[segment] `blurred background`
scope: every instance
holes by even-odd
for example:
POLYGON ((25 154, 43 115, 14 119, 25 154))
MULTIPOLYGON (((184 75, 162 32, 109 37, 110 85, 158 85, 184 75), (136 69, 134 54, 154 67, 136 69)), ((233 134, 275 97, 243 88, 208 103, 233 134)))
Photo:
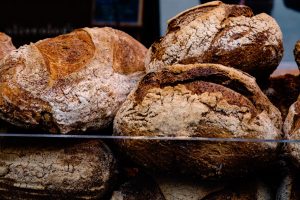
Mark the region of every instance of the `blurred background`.
MULTIPOLYGON (((184 10, 199 4, 207 2, 209 0, 107 0, 6 0, 1 0, 0 25, 0 31, 4 32, 12 37, 14 43, 17 47, 35 41, 69 32, 76 28, 98 26, 98 27, 109 26, 125 31, 134 37, 148 47, 165 33, 167 25, 167 20, 184 10)), ((225 3, 246 4, 253 8, 255 13, 265 12, 273 16, 279 24, 283 32, 285 53, 280 67, 286 69, 297 69, 292 52, 296 41, 300 39, 300 0, 224 0, 225 3)))

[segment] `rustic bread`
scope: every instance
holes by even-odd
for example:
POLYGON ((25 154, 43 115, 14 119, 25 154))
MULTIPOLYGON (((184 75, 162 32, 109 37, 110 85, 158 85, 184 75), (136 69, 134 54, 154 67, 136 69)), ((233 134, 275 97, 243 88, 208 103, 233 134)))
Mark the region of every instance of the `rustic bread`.
POLYGON ((109 190, 116 172, 116 161, 111 151, 105 144, 100 141, 86 141, 82 142, 74 141, 51 140, 47 142, 43 141, 30 139, 30 140, 23 139, 21 140, 2 140, 0 147, 0 199, 12 199, 16 200, 33 199, 99 199, 109 190))
POLYGON ((278 65, 283 55, 282 34, 280 28, 274 19, 270 16, 264 13, 254 16, 250 8, 242 5, 231 5, 225 4, 219 1, 215 1, 197 6, 181 13, 168 21, 168 29, 166 35, 151 46, 147 54, 146 63, 146 71, 154 71, 162 68, 168 65, 177 64, 210 63, 216 63, 240 69, 253 75, 258 78, 268 78, 278 65))
POLYGON ((116 112, 136 83, 144 73, 144 57, 147 49, 130 36, 120 31, 109 28, 83 28, 65 35, 39 41, 37 43, 23 46, 6 57, 0 66, 0 118, 21 127, 41 127, 52 132, 59 132, 64 133, 82 131, 89 129, 98 129, 107 127, 111 123, 116 112))
POLYGON ((257 85, 254 78, 235 69, 216 64, 195 64, 191 65, 172 65, 161 71, 148 73, 139 83, 136 89, 132 91, 116 115, 114 122, 114 135, 121 136, 144 136, 145 140, 120 140, 116 141, 123 151, 128 153, 135 161, 147 167, 168 172, 183 173, 194 173, 206 178, 222 176, 235 176, 264 165, 275 158, 275 151, 278 145, 274 143, 220 142, 190 141, 168 141, 146 140, 147 136, 167 137, 182 137, 187 139, 195 137, 238 138, 265 139, 279 139, 281 135, 281 128, 282 124, 280 112, 272 104, 262 92, 257 85))
MULTIPOLYGON (((300 96, 299 96, 296 102, 295 102, 290 106, 289 111, 286 118, 284 123, 283 130, 285 134, 286 139, 293 140, 300 140, 300 96)), ((296 167, 300 168, 300 143, 298 142, 293 142, 289 143, 285 143, 285 152, 288 156, 288 157, 296 167)))
POLYGON ((299 75, 286 74, 284 75, 274 77, 270 77, 268 87, 263 91, 273 104, 281 111, 282 116, 283 120, 287 116, 289 108, 297 99, 297 98, 300 93, 300 79, 299 75))
POLYGON ((295 46, 294 51, 295 60, 299 68, 300 68, 300 40, 298 41, 297 42, 295 46))
POLYGON ((15 48, 12 42, 10 37, 7 35, 1 32, 0 33, 0 60, 10 52, 15 49, 15 48))

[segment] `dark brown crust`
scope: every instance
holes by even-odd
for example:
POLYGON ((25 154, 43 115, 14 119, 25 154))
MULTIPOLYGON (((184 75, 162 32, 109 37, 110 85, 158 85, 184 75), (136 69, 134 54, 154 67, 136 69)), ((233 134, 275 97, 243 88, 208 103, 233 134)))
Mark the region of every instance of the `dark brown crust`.
POLYGON ((296 75, 287 74, 282 76, 272 77, 270 78, 269 83, 266 90, 263 91, 266 95, 275 106, 281 111, 283 120, 287 116, 289 108, 297 99, 299 94, 300 94, 300 79, 299 75, 295 76, 296 75))
POLYGON ((6 140, 1 142, 0 160, 0 198, 3 199, 100 199, 110 188, 112 183, 112 179, 115 174, 116 164, 113 156, 110 150, 105 144, 100 141, 86 141, 82 142, 74 141, 64 141, 48 140, 47 142, 39 140, 31 140, 23 139, 21 140, 6 140))
POLYGON ((112 200, 161 200, 165 200, 165 199, 159 187, 156 183, 151 177, 145 176, 140 176, 135 178, 128 181, 122 185, 121 185, 119 189, 113 192, 112 200))
POLYGON ((87 63, 91 61, 95 52, 95 47, 93 42, 89 34, 83 30, 79 30, 73 32, 69 34, 63 35, 53 38, 43 40, 36 43, 37 48, 39 49, 43 56, 47 65, 50 75, 53 80, 57 80, 77 71, 84 67, 87 63))
POLYGON ((294 51, 295 60, 299 68, 300 68, 300 40, 298 41, 297 42, 295 46, 294 51))

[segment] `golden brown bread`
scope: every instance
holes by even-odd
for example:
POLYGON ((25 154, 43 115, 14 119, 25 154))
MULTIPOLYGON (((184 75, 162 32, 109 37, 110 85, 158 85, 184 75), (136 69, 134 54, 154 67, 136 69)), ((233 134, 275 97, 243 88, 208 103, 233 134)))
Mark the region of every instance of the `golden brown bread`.
POLYGON ((168 22, 168 30, 165 36, 151 46, 148 52, 146 60, 146 71, 154 71, 169 65, 178 64, 209 63, 216 63, 240 69, 249 73, 258 78, 262 77, 267 78, 278 65, 283 55, 282 34, 280 28, 274 19, 268 15, 264 13, 254 16, 250 8, 242 5, 231 5, 225 4, 219 1, 215 1, 197 6, 177 15, 168 22))
POLYGON ((110 28, 84 28, 65 35, 39 41, 37 43, 23 46, 5 58, 0 66, 0 118, 21 127, 42 128, 51 132, 57 132, 66 133, 105 128, 111 123, 116 112, 125 99, 127 95, 144 73, 144 57, 147 49, 130 36, 120 31, 110 28))
POLYGON ((14 139, 1 141, 0 150, 0 197, 2 200, 9 199, 19 200, 40 199, 98 199, 104 196, 111 188, 113 183, 113 179, 117 172, 116 161, 110 149, 102 142, 93 140, 80 142, 78 141, 49 140, 25 139, 18 140, 14 139))
POLYGON ((120 140, 116 141, 123 151, 127 153, 138 163, 151 169, 173 173, 190 173, 199 175, 205 178, 234 177, 257 168, 267 166, 267 163, 275 159, 276 155, 277 143, 221 142, 191 141, 167 141, 147 140, 147 136, 154 137, 180 137, 187 138, 199 137, 269 139, 281 139, 281 127, 282 123, 280 112, 272 104, 262 92, 257 85, 254 78, 235 69, 215 64, 195 64, 193 65, 172 65, 161 71, 148 73, 139 83, 136 89, 132 91, 116 115, 114 122, 114 135, 121 136, 144 136, 146 140, 120 140))

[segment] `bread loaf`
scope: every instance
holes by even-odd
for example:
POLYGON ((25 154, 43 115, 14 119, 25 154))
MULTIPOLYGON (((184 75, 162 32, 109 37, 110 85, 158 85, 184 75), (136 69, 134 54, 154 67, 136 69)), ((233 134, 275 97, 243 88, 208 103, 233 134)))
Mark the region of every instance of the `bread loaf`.
POLYGON ((213 178, 229 176, 233 177, 266 165, 270 161, 275 159, 276 143, 220 142, 196 141, 167 141, 147 140, 147 137, 177 137, 189 139, 195 137, 222 138, 279 139, 281 135, 281 114, 272 104, 262 92, 257 85, 254 78, 235 69, 215 64, 195 64, 193 65, 179 65, 169 66, 166 70, 148 73, 139 83, 136 89, 132 91, 116 115, 114 122, 114 135, 121 136, 144 136, 146 140, 120 140, 116 141, 123 151, 128 153, 135 161, 151 169, 174 173, 190 173, 197 174, 205 178, 213 178))
POLYGON ((282 116, 283 120, 287 116, 289 108, 297 99, 297 98, 300 93, 300 79, 299 75, 295 75, 287 74, 286 75, 276 76, 277 77, 272 77, 269 79, 269 83, 267 89, 263 90, 266 95, 275 106, 281 111, 282 116))
POLYGON ((11 38, 7 35, 3 33, 0 32, 0 60, 5 57, 8 53, 15 49, 14 45, 12 43, 11 38))
POLYGON ((297 42, 295 46, 294 51, 295 60, 299 68, 300 68, 300 40, 298 41, 297 42))
POLYGON ((267 78, 278 65, 283 55, 282 34, 280 28, 274 19, 268 15, 264 13, 254 16, 250 8, 242 5, 231 5, 225 4, 219 1, 215 1, 197 6, 183 12, 168 21, 168 29, 166 35, 151 46, 147 54, 146 63, 146 71, 154 71, 169 65, 178 64, 209 63, 216 63, 240 69, 257 77, 267 78))
POLYGON ((128 35, 120 31, 109 28, 84 28, 65 35, 39 41, 37 43, 23 46, 5 58, 0 66, 0 118, 21 127, 37 128, 41 127, 51 132, 67 133, 98 129, 107 127, 111 123, 116 112, 125 99, 127 95, 144 73, 144 58, 146 51, 145 47, 128 35))
MULTIPOLYGON (((297 101, 290 106, 289 111, 284 123, 283 130, 285 134, 286 139, 293 140, 300 140, 300 97, 298 97, 297 101)), ((285 144, 285 152, 288 156, 288 157, 297 168, 300 168, 300 143, 298 142, 289 142, 285 144)))
POLYGON ((75 141, 63 141, 51 140, 47 142, 33 139, 27 140, 24 139, 20 140, 2 140, 0 148, 0 199, 4 200, 7 199, 19 200, 34 199, 99 199, 111 188, 112 180, 116 172, 116 162, 110 150, 105 144, 100 141, 85 141, 81 142, 75 141))

